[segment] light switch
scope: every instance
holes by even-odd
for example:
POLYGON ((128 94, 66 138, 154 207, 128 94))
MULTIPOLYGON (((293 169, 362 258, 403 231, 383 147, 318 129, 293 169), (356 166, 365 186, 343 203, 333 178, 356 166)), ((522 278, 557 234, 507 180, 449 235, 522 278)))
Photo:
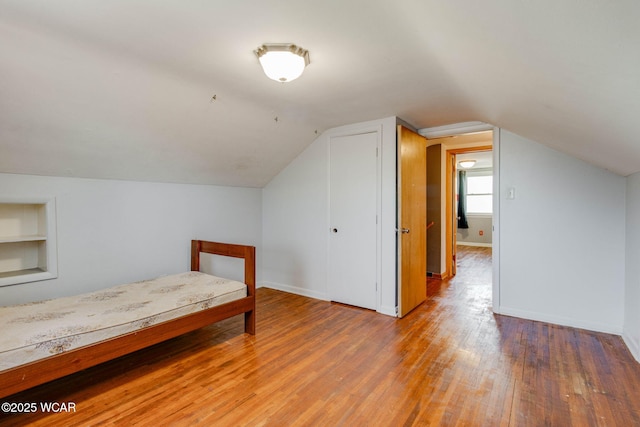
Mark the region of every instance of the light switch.
POLYGON ((513 200, 514 198, 515 200, 515 188, 513 187, 509 187, 507 193, 507 199, 513 200))

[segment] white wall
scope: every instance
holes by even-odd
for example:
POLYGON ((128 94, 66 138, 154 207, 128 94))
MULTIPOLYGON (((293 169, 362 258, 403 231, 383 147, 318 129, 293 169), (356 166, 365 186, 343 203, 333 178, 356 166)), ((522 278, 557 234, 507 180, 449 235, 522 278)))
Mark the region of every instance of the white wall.
POLYGON ((380 281, 378 311, 395 316, 396 298, 395 267, 395 217, 396 117, 345 126, 326 131, 310 146, 267 185, 263 190, 263 285, 269 287, 322 299, 328 299, 327 279, 329 232, 329 140, 332 136, 347 135, 367 131, 380 131, 382 143, 382 180, 381 189, 382 221, 380 281))
POLYGON ((500 313, 616 334, 622 333, 623 321, 625 270, 625 178, 595 167, 529 140, 501 130, 500 141, 500 313), (506 199, 507 190, 515 187, 515 200, 506 199))
POLYGON ((328 229, 328 166, 329 156, 326 138, 322 135, 271 181, 263 190, 263 286, 287 291, 320 299, 327 299, 328 229))
POLYGON ((493 219, 491 215, 467 215, 467 221, 469 228, 465 229, 457 228, 457 244, 463 245, 467 244, 471 246, 475 245, 482 246, 491 246, 492 242, 492 231, 493 219), (483 235, 479 235, 481 231, 483 235))
POLYGON ((46 298, 80 293, 138 280, 190 270, 190 239, 215 240, 256 246, 259 260, 262 234, 261 225, 261 189, 83 179, 0 174, 0 197, 20 197, 43 196, 57 198, 58 279, 0 287, 0 305, 16 304, 46 298))
POLYGON ((633 354, 636 360, 640 361, 640 243, 640 172, 627 177, 626 185, 626 238, 625 311, 623 337, 627 345, 633 354))

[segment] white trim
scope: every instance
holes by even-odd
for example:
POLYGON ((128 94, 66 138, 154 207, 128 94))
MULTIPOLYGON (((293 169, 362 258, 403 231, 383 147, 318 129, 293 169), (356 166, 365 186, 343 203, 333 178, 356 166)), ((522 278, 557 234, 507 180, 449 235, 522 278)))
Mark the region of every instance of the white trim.
MULTIPOLYGON (((255 288, 266 288, 280 291, 302 296, 324 301, 331 301, 328 294, 323 293, 307 289, 289 285, 266 281, 258 282, 255 288)), ((397 317, 396 306, 382 306, 375 312, 392 317, 397 317)))
POLYGON ((295 286, 287 285, 273 282, 263 281, 256 286, 260 288, 262 287, 281 291, 311 298, 320 300, 329 301, 329 298, 327 294, 295 286))
POLYGON ((492 305, 493 312, 497 314, 501 313, 500 286, 500 137, 501 129, 496 127, 493 130, 493 142, 492 146, 493 162, 493 202, 492 225, 492 305))
POLYGON ((436 138, 450 136, 483 131, 494 130, 494 126, 480 121, 474 121, 472 122, 466 122, 442 126, 419 129, 417 133, 429 139, 432 138, 436 138))
POLYGON ((617 335, 621 335, 622 331, 618 326, 596 322, 584 321, 560 316, 550 315, 543 313, 527 311, 528 310, 513 309, 506 307, 501 307, 501 313, 499 314, 525 319, 559 325, 583 329, 591 331, 600 332, 617 335))
POLYGON ((393 317, 397 317, 397 307, 395 306, 380 306, 380 309, 376 311, 378 313, 389 316, 393 317))
POLYGON ((473 213, 467 212, 466 214, 467 218, 484 219, 492 219, 493 217, 494 216, 490 213, 473 213))
POLYGON ((631 336, 626 333, 623 333, 622 336, 624 342, 635 359, 636 361, 640 362, 640 343, 631 336))
POLYGON ((458 245, 456 246, 463 246, 482 247, 492 247, 492 243, 472 242, 468 242, 457 240, 456 244, 458 245))
POLYGON ((383 133, 383 125, 379 123, 377 133, 376 160, 377 173, 376 182, 376 196, 377 200, 376 213, 376 293, 376 309, 379 313, 382 309, 382 294, 381 290, 382 274, 382 187, 383 183, 382 178, 382 169, 383 171, 382 161, 383 145, 382 147, 383 133))

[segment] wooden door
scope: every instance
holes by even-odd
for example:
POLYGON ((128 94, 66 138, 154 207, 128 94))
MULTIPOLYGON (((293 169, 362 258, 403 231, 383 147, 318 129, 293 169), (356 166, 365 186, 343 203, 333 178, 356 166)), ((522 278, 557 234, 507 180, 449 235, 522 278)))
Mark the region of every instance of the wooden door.
POLYGON ((370 309, 377 309, 377 165, 378 132, 335 137, 330 138, 330 223, 328 289, 330 300, 370 309))
POLYGON ((427 192, 426 155, 427 151, 425 138, 402 126, 398 126, 397 133, 398 161, 397 170, 398 184, 398 230, 397 234, 398 244, 398 316, 403 317, 426 299, 426 277, 427 273, 426 252, 427 246, 426 237, 427 217, 426 206, 427 192))

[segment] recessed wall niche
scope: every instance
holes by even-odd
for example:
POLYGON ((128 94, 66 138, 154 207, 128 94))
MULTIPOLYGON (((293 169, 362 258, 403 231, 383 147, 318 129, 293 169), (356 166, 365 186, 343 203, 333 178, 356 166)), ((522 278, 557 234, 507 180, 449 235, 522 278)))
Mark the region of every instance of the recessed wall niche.
POLYGON ((0 198, 0 286, 5 286, 56 278, 57 272, 56 219, 55 199, 14 199, 0 198))

